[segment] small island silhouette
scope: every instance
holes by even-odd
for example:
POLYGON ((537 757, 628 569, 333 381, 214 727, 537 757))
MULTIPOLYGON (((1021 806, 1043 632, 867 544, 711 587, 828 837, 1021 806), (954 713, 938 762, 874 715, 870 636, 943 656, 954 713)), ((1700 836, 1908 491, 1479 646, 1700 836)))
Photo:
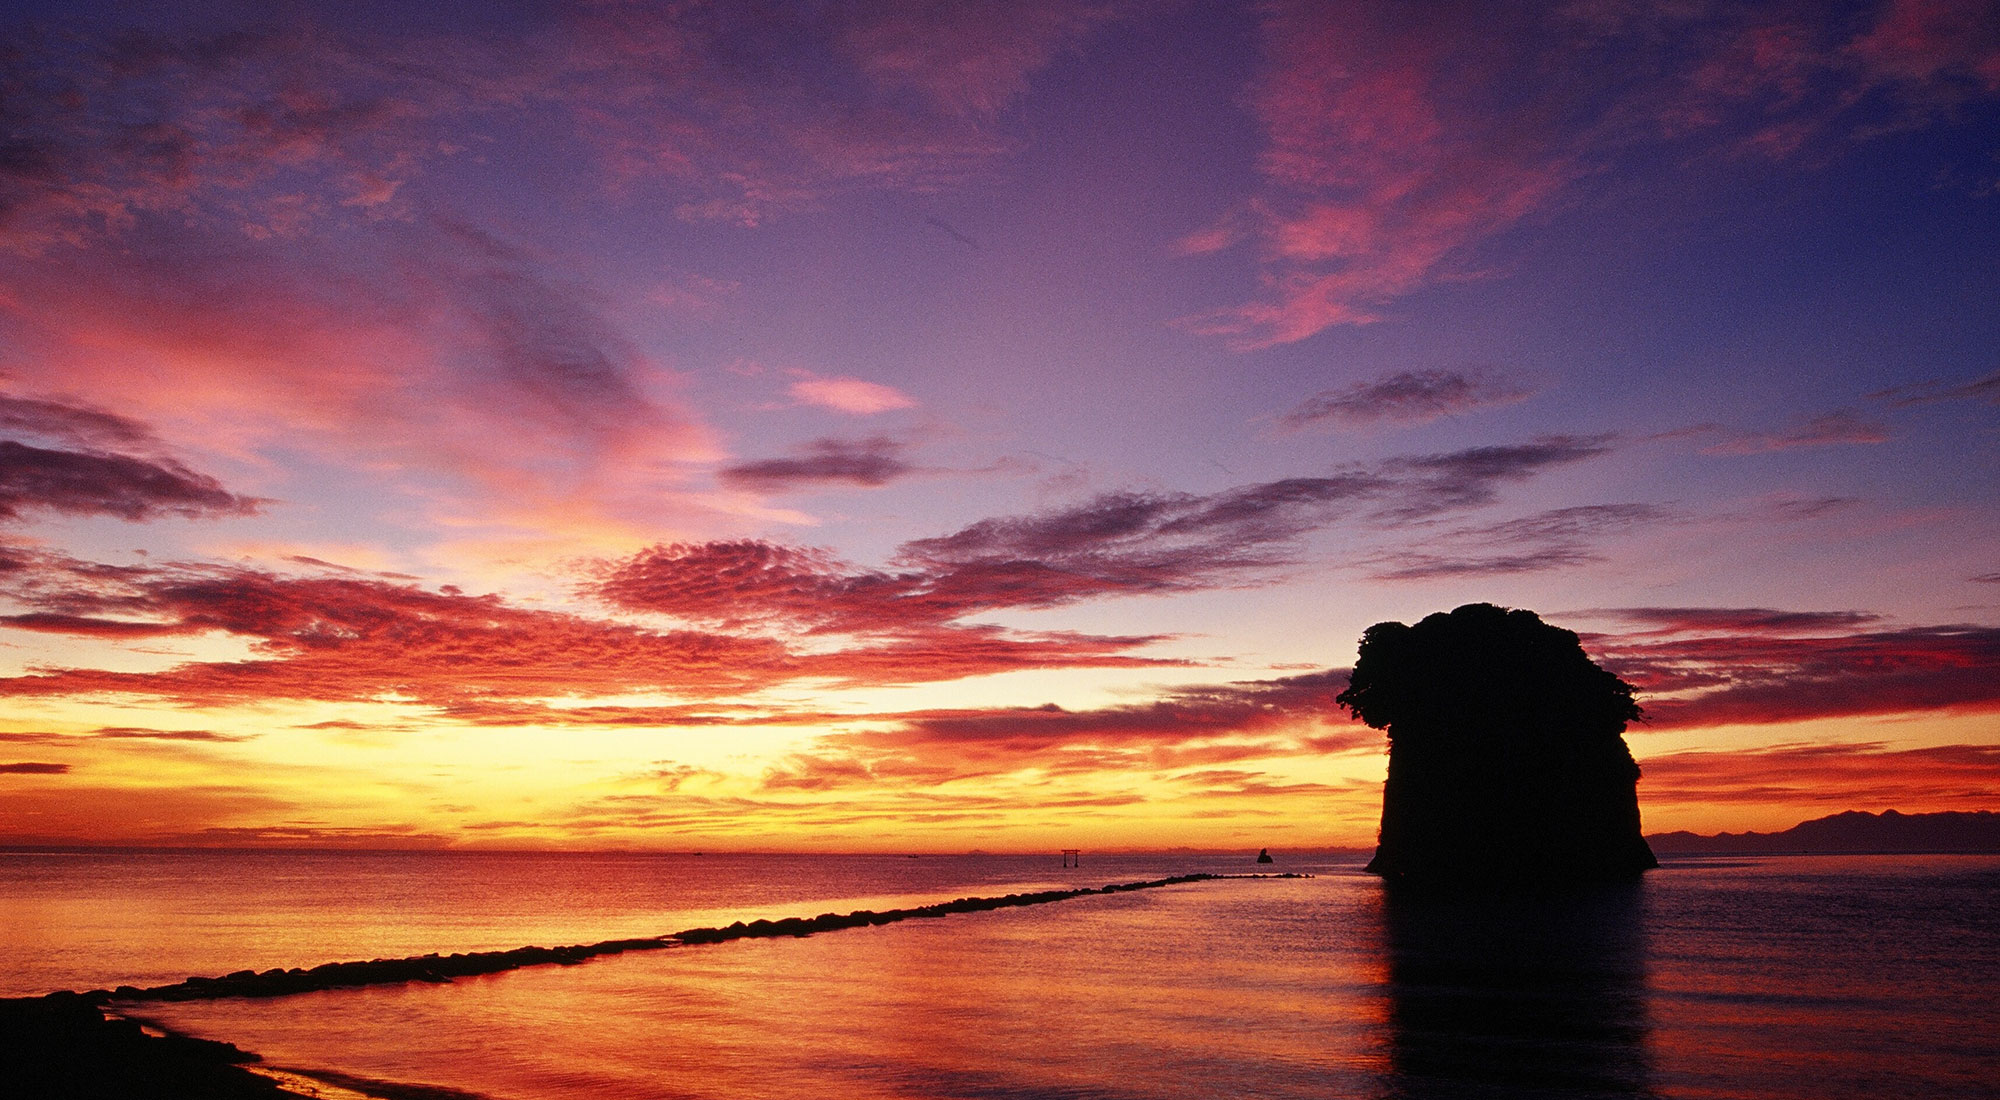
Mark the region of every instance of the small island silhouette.
POLYGON ((1427 616, 1414 626, 1391 620, 1366 629, 1351 682, 1336 701, 1362 721, 1389 734, 1390 754, 1378 847, 1367 869, 1391 880, 1438 884, 1577 881, 1630 876, 1658 865, 1640 830, 1636 791, 1639 770, 1621 734, 1641 712, 1630 685, 1590 661, 1574 632, 1545 624, 1534 612, 1478 603, 1427 616))

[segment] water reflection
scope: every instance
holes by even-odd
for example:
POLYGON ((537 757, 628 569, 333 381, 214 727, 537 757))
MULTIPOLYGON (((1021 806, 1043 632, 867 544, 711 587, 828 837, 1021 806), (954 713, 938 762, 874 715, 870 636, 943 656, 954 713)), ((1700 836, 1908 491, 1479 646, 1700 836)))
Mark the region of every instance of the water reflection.
POLYGON ((1530 1096, 1625 1097, 1654 1095, 1647 1040, 1646 942, 1641 884, 1633 883, 1581 888, 1554 895, 1444 895, 1385 886, 1382 897, 1388 972, 1388 1096, 1397 1099, 1530 1096))

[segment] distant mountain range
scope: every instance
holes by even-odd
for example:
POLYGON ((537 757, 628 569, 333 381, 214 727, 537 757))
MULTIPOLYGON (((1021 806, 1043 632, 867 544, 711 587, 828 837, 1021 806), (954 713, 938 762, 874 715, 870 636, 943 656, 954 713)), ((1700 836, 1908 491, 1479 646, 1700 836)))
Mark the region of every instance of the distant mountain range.
POLYGON ((2000 852, 2000 814, 1991 811, 1903 814, 1891 809, 1878 814, 1859 811, 1848 811, 1802 823, 1790 829, 1774 833, 1745 832, 1704 836, 1682 830, 1646 837, 1656 854, 1843 853, 1901 852, 2000 852))

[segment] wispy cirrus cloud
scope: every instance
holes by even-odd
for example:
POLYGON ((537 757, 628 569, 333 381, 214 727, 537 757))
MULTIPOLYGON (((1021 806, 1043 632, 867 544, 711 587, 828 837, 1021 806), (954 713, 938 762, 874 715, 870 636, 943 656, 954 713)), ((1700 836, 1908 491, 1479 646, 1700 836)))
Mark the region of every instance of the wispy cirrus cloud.
POLYGON ((1532 392, 1490 371, 1401 371, 1386 377, 1319 392, 1277 418, 1280 427, 1291 430, 1320 425, 1356 428, 1386 423, 1416 425, 1477 408, 1521 401, 1532 392))
POLYGON ((1646 503, 1585 505, 1555 509, 1499 523, 1458 528, 1441 532, 1424 541, 1425 549, 1382 554, 1372 561, 1379 569, 1370 575, 1379 580, 1424 580, 1455 577, 1494 576, 1572 568, 1602 559, 1596 548, 1601 539, 1664 520, 1672 514, 1666 509, 1646 503))
POLYGON ((1267 138, 1259 166, 1265 185, 1253 200, 1182 242, 1188 252, 1210 252, 1249 240, 1262 253, 1266 291, 1251 302, 1188 319, 1187 326, 1248 349, 1302 340, 1329 327, 1375 321, 1392 302, 1426 288, 1482 272, 1481 248, 1575 196, 1578 184, 1638 151, 1786 159, 1829 139, 1848 140, 1936 123, 1964 103, 2000 94, 2000 33, 1979 0, 1881 0, 1853 5, 1583 3, 1494 9, 1476 4, 1430 4, 1421 11, 1381 5, 1327 5, 1298 0, 1260 7, 1265 62, 1248 99, 1267 138))
POLYGON ((628 176, 663 174, 692 192, 674 207, 683 218, 753 224, 854 189, 934 189, 961 180, 1015 144, 995 123, 1042 69, 1118 15, 1120 5, 1051 0, 1014 4, 935 5, 913 0, 824 9, 709 3, 669 10, 639 3, 610 3, 571 19, 554 63, 564 72, 571 108, 590 124, 609 167, 628 176))
POLYGON ((47 670, 0 681, 0 694, 45 696, 100 692, 161 696, 199 705, 274 699, 364 700, 391 697, 435 703, 462 697, 550 696, 638 687, 725 690, 754 668, 776 673, 789 663, 782 645, 765 639, 648 631, 561 614, 512 607, 496 597, 469 596, 377 580, 337 577, 289 577, 235 566, 205 565, 105 567, 62 559, 44 559, 29 578, 10 577, 8 596, 19 602, 170 626, 177 632, 211 631, 252 640, 259 653, 252 660, 191 662, 153 673, 110 672, 86 668, 47 670))
MULTIPOLYGON (((753 540, 659 545, 610 566, 588 589, 617 606, 730 625, 779 620, 811 631, 837 633, 886 631, 913 624, 936 624, 1006 608, 1045 608, 1110 596, 1184 591, 1259 582, 1266 571, 1295 561, 1300 538, 1336 522, 1397 523, 1481 507, 1496 501, 1501 488, 1610 451, 1613 436, 1542 436, 1523 444, 1488 446, 1392 459, 1372 467, 1244 485, 1209 493, 1115 491, 1038 513, 982 519, 951 533, 904 542, 887 569, 856 568, 825 552, 753 540)), ((1558 511, 1466 533, 1521 545, 1580 547, 1588 536, 1658 518, 1648 505, 1605 505, 1558 511)))
POLYGON ((942 8, 915 0, 823 10, 705 2, 673 7, 616 1, 519 16, 526 25, 511 36, 320 19, 305 11, 188 34, 82 16, 66 21, 62 34, 19 34, 10 45, 16 71, 47 94, 10 100, 5 111, 16 151, 3 181, 7 244, 30 251, 82 240, 159 213, 203 219, 258 236, 292 236, 323 226, 392 220, 419 208, 426 178, 466 150, 456 138, 467 126, 538 140, 522 116, 547 116, 575 136, 607 182, 666 181, 681 216, 751 224, 859 188, 932 188, 959 178, 1012 146, 995 121, 1038 72, 1116 15, 1112 5, 1055 0, 942 8))
POLYGON ((899 716, 896 726, 886 731, 856 735, 857 740, 879 746, 904 746, 937 742, 1007 746, 1023 752, 1079 743, 1102 745, 1130 744, 1171 746, 1221 737, 1252 737, 1281 730, 1313 736, 1315 751, 1332 751, 1336 746, 1380 748, 1380 734, 1352 722, 1333 699, 1348 686, 1348 669, 1329 670, 1269 680, 1175 687, 1146 702, 1071 711, 1054 705, 974 710, 921 712, 899 716))
POLYGON ((1968 400, 2000 405, 2000 370, 1971 382, 1958 384, 1928 382, 1890 388, 1869 394, 1869 398, 1884 402, 1893 407, 1905 407, 1957 400, 1968 400))
MULTIPOLYGON (((1350 720, 1332 700, 1347 684, 1347 670, 1329 670, 1295 677, 1171 688, 1149 701, 1078 710, 1053 706, 928 711, 872 716, 874 727, 822 738, 815 749, 789 758, 765 775, 766 787, 813 790, 940 783, 1031 770, 1043 779, 1099 773, 1166 774, 1248 761, 1319 754, 1377 752, 1382 746, 1380 734, 1350 720)), ((1262 773, 1243 772, 1224 784, 1234 791, 1263 779, 1262 773)))
POLYGON ((1710 627, 1686 609, 1659 609, 1678 634, 1663 637, 1657 628, 1622 637, 1592 636, 1588 644, 1603 664, 1644 692, 1647 722, 1658 729, 1738 724, 1771 724, 1821 718, 1939 711, 1982 712, 2000 710, 2000 629, 1976 626, 1929 626, 1877 631, 1824 632, 1832 623, 1809 618, 1791 625, 1765 609, 1719 609, 1710 627), (1747 620, 1753 625, 1741 632, 1730 623, 1747 620))
POLYGON ((33 611, 0 616, 0 625, 30 632, 110 639, 145 638, 198 632, 201 628, 180 622, 160 622, 118 619, 47 611, 33 611))
POLYGON ((487 233, 444 222, 410 222, 346 242, 234 240, 189 228, 135 230, 111 250, 63 250, 29 262, 0 255, 0 334, 37 352, 66 386, 116 404, 118 420, 148 422, 168 437, 244 457, 305 453, 379 485, 425 479, 430 507, 463 522, 480 517, 538 530, 637 521, 635 496, 672 500, 684 467, 716 453, 707 429, 668 396, 667 373, 635 348, 603 304, 545 260, 487 233))
POLYGON ((592 591, 619 606, 732 625, 769 617, 824 632, 878 632, 919 624, 935 624, 1002 608, 1043 608, 1112 595, 1164 592, 1211 586, 1285 560, 1283 543, 1327 521, 1343 507, 1379 489, 1381 480, 1358 474, 1339 477, 1290 479, 1207 494, 1112 493, 1043 513, 978 521, 951 534, 908 542, 898 550, 895 570, 857 569, 821 552, 752 541, 659 546, 614 565, 592 591))
POLYGON ((1494 502, 1502 485, 1526 481, 1544 470, 1571 464, 1609 453, 1617 437, 1613 435, 1543 435, 1523 444, 1481 446, 1450 452, 1393 459, 1384 468, 1404 482, 1398 498, 1386 508, 1384 514, 1395 519, 1421 518, 1449 511, 1477 507, 1494 502))
POLYGON ((902 458, 903 445, 887 436, 873 436, 857 439, 823 438, 812 442, 789 457, 760 460, 729 465, 717 472, 720 480, 730 487, 762 492, 780 492, 836 485, 876 488, 914 473, 917 468, 902 458))
MULTIPOLYGON (((612 304, 493 225, 457 219, 462 162, 565 141, 565 179, 611 201, 748 224, 854 189, 934 189, 1013 147, 998 119, 1041 69, 1117 14, 1110 5, 1040 0, 1029 4, 941 9, 919 2, 817 10, 609 3, 527 14, 507 31, 326 21, 309 11, 186 32, 85 13, 46 34, 25 23, 8 30, 10 65, 37 93, 1 105, 13 146, 0 188, 0 332, 81 392, 157 422, 175 440, 197 437, 237 453, 304 448, 382 481, 423 480, 425 497, 456 526, 483 521, 516 529, 631 530, 666 504, 694 512, 716 505, 710 495, 675 486, 715 449, 696 418, 665 397, 670 374, 636 350, 612 304)), ((839 377, 799 380, 794 399, 858 415, 914 406, 911 397, 883 384, 839 377)))
POLYGON ((1807 634, 1829 630, 1848 630, 1882 620, 1882 616, 1868 612, 1790 612, 1776 608, 1595 608, 1571 613, 1590 618, 1608 618, 1640 626, 1640 634, 1807 634))
POLYGON ((1964 744, 1904 749, 1881 743, 1853 744, 1791 744, 1749 749, 1680 752, 1642 757, 1641 795, 1649 804, 1678 803, 1700 806, 1798 803, 1843 810, 1859 807, 1898 808, 1907 812, 1989 808, 1992 792, 2000 782, 2000 746, 1964 744))
POLYGON ((160 729, 141 727, 100 727, 91 733, 90 737, 117 740, 226 743, 236 743, 254 739, 254 735, 225 734, 205 729, 160 729))
POLYGON ((580 287, 567 284, 527 252, 478 229, 442 223, 437 228, 449 257, 415 273, 456 304, 475 335, 464 348, 456 379, 467 405, 489 409, 519 422, 545 425, 569 446, 585 441, 627 450, 633 438, 687 433, 690 425, 674 411, 652 400, 640 386, 649 369, 642 355, 580 287))
POLYGON ((903 559, 935 569, 989 571, 1027 562, 1039 562, 1073 575, 1098 577, 1114 588, 1172 588, 1180 576, 1214 575, 1276 563, 1275 547, 1330 521, 1354 503, 1387 489, 1389 482, 1374 473, 1354 471, 1323 477, 1298 477, 1241 486, 1209 494, 1120 492, 1102 494, 1082 504, 1029 515, 982 520, 950 534, 907 542, 898 552, 903 559))
POLYGON ((30 731, 12 732, 0 732, 0 742, 33 743, 49 744, 93 739, 233 743, 251 740, 256 735, 232 735, 204 729, 159 729, 139 727, 101 727, 81 734, 66 734, 30 731))
POLYGON ((0 762, 0 774, 43 775, 58 775, 68 773, 73 766, 66 763, 32 762, 0 762))
POLYGON ((1705 453, 1741 455, 1830 446, 1879 444, 1891 439, 1887 426, 1869 420, 1850 410, 1837 410, 1801 421, 1788 429, 1776 432, 1745 434, 1705 448, 1705 453))
POLYGON ((400 699, 430 707, 651 691, 724 697, 758 686, 804 679, 841 684, 912 683, 1035 668, 1140 667, 1168 662, 1136 654, 1162 637, 1017 630, 966 620, 990 611, 1056 607, 1088 599, 1264 583, 1271 569, 1293 562, 1302 536, 1346 517, 1362 523, 1415 510, 1426 516, 1488 503, 1500 486, 1606 450, 1605 438, 1546 437, 1532 442, 1392 460, 1375 469, 1249 484, 1211 493, 1119 492, 1036 513, 980 520, 948 534, 904 543, 888 568, 858 568, 823 552, 749 540, 665 545, 607 564, 584 591, 620 609, 671 615, 691 628, 662 630, 531 608, 350 570, 324 569, 302 577, 221 564, 104 566, 34 551, 10 550, 0 578, 13 607, 0 626, 109 639, 212 632, 251 640, 257 660, 191 662, 149 674, 78 668, 46 669, 0 682, 0 693, 45 696, 96 692, 161 696, 199 704, 275 698, 337 700, 400 699), (843 640, 796 649, 801 635, 843 640))
MULTIPOLYGON (((17 552, 0 576, 0 596, 34 614, 66 616, 78 635, 102 637, 211 633, 249 640, 256 654, 248 660, 191 661, 153 672, 126 672, 84 667, 42 668, 0 681, 0 696, 43 697, 107 694, 163 698, 193 706, 238 704, 265 700, 398 701, 435 710, 655 692, 718 700, 801 679, 859 685, 917 683, 1036 668, 1130 667, 1180 663, 1132 655, 1159 637, 1013 631, 991 626, 905 620, 846 646, 800 651, 789 638, 738 630, 654 630, 577 614, 519 606, 499 598, 347 574, 295 576, 224 564, 105 566, 51 554, 17 552)), ((39 629, 58 630, 62 622, 44 620, 39 629)))
POLYGON ((1699 633, 1771 634, 1800 634, 1828 631, 1849 630, 1880 621, 1880 615, 1859 611, 1791 611, 1759 607, 1741 608, 1719 607, 1632 607, 1587 610, 1571 613, 1578 616, 1613 619, 1641 627, 1640 634, 1699 633))

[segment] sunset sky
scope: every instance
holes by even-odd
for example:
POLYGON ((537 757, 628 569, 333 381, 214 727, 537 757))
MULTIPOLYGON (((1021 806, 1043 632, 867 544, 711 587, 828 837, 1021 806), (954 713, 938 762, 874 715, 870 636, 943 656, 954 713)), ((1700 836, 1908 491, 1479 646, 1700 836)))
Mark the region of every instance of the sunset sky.
POLYGON ((1988 0, 1483 4, 1165 3, 85 3, 7 7, 0 118, 0 843, 315 844, 927 851, 1367 845, 1379 814, 1384 739, 1334 707, 1363 628, 1478 601, 1535 609, 1638 688, 1649 719, 1630 731, 1647 831, 1775 829, 1838 810, 2000 809, 2000 6, 1988 0))

